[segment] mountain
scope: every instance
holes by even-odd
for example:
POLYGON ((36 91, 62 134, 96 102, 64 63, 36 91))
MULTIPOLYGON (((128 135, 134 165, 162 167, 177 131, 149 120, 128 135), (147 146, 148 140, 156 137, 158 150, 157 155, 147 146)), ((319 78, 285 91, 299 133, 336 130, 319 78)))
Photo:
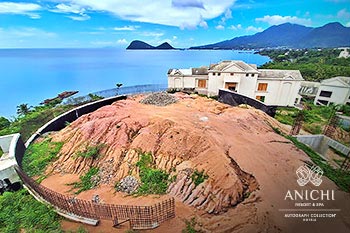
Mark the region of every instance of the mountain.
POLYGON ((154 47, 142 41, 137 40, 133 40, 135 41, 132 41, 126 49, 137 49, 135 50, 140 49, 154 49, 154 47))
POLYGON ((161 44, 162 45, 156 46, 157 47, 148 44, 142 41, 137 40, 133 40, 126 49, 131 50, 169 50, 174 49, 170 44, 166 42, 161 44))
POLYGON ((169 43, 165 42, 160 45, 154 48, 157 49, 165 50, 170 49, 174 49, 174 47, 172 47, 169 43))
POLYGON ((339 23, 330 23, 321 27, 313 29, 312 31, 303 38, 303 41, 300 41, 300 45, 307 48, 314 47, 334 47, 349 46, 350 44, 350 28, 346 27, 339 23))
POLYGON ((280 47, 303 48, 326 47, 350 46, 350 28, 345 27, 339 23, 331 23, 318 28, 315 28, 289 23, 279 25, 270 27, 262 32, 249 36, 243 36, 220 42, 214 44, 192 47, 189 49, 255 49, 271 47, 280 47))

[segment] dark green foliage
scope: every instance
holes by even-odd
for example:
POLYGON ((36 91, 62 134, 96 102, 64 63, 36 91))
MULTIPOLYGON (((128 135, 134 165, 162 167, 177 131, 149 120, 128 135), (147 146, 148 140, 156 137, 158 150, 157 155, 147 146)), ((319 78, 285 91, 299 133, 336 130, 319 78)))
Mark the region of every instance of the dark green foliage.
POLYGON ((21 105, 17 106, 17 114, 20 116, 24 116, 30 112, 30 108, 32 107, 28 107, 28 104, 19 104, 21 105))
POLYGON ((96 101, 104 98, 95 94, 90 94, 92 93, 88 94, 88 95, 91 99, 91 101, 96 101))
POLYGON ((35 176, 42 175, 45 170, 46 166, 57 158, 57 154, 61 149, 64 143, 62 142, 52 142, 50 138, 47 138, 40 142, 36 143, 30 145, 25 152, 22 163, 23 169, 29 176, 35 176))
POLYGON ((339 169, 336 169, 331 166, 322 158, 308 146, 300 142, 295 138, 290 136, 286 136, 286 138, 292 141, 298 148, 302 150, 310 157, 313 162, 323 170, 325 176, 332 180, 339 188, 346 192, 350 191, 349 186, 350 188, 350 173, 348 172, 343 171, 339 169))
POLYGON ((139 167, 140 173, 141 185, 138 189, 136 194, 142 195, 153 194, 165 194, 169 184, 169 176, 166 172, 159 169, 154 168, 154 165, 152 159, 152 155, 148 153, 144 153, 146 154, 141 154, 141 158, 140 159, 136 164, 137 167, 139 167))
POLYGON ((24 141, 25 141, 38 129, 46 123, 52 119, 65 112, 73 108, 75 106, 68 106, 58 106, 53 108, 49 106, 38 106, 26 114, 20 116, 16 119, 8 126, 2 129, 0 127, 0 136, 10 134, 16 133, 20 133, 24 141))
POLYGON ((0 159, 4 153, 1 147, 0 148, 0 159))
POLYGON ((200 232, 195 230, 195 228, 196 224, 197 225, 196 219, 195 218, 191 218, 191 220, 185 220, 186 228, 182 230, 182 233, 195 233, 200 232))
POLYGON ((0 117, 0 130, 4 129, 5 128, 10 126, 11 122, 7 119, 4 117, 0 117))
POLYGON ((191 178, 195 185, 196 186, 197 186, 203 182, 210 177, 206 174, 205 174, 204 170, 200 171, 197 170, 197 169, 192 173, 191 178))
POLYGON ((76 153, 76 157, 91 158, 95 159, 100 156, 100 153, 101 149, 106 145, 102 144, 97 144, 99 145, 91 146, 87 146, 84 151, 79 151, 76 153))
POLYGON ((95 177, 99 171, 99 168, 95 167, 91 167, 86 174, 79 177, 80 181, 69 184, 67 185, 72 185, 73 187, 73 189, 79 189, 74 193, 78 194, 84 191, 89 190, 95 187, 96 186, 96 182, 93 179, 93 177, 95 177))
POLYGON ((17 232, 31 232, 36 233, 57 232, 63 232, 60 227, 60 219, 58 215, 49 207, 35 200, 25 189, 19 191, 11 193, 7 192, 0 196, 0 232, 8 233, 17 232))
POLYGON ((310 81, 318 81, 326 79, 337 76, 350 76, 350 58, 337 58, 341 50, 337 49, 329 49, 315 50, 311 49, 295 50, 290 50, 287 49, 283 50, 266 50, 259 52, 262 55, 266 55, 270 57, 273 61, 265 64, 259 68, 278 69, 295 69, 300 70, 302 75, 305 80, 310 81))

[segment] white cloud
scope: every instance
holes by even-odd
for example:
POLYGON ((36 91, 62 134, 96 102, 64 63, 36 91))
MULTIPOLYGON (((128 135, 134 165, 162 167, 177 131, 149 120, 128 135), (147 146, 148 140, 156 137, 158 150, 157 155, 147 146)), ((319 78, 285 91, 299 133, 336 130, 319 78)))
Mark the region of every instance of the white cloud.
POLYGON ((246 28, 246 31, 251 32, 259 32, 263 31, 263 28, 259 27, 249 26, 246 28))
POLYGON ((137 29, 138 28, 140 28, 140 26, 124 26, 122 27, 114 27, 113 30, 118 31, 133 31, 137 29))
POLYGON ((218 30, 224 30, 226 28, 222 25, 217 25, 215 28, 218 30))
POLYGON ((117 0, 119 1, 111 0, 70 0, 71 4, 87 7, 90 10, 110 12, 122 19, 140 22, 159 24, 163 25, 176 26, 182 28, 195 28, 196 26, 207 27, 206 20, 215 18, 221 15, 234 4, 235 0, 223 0, 219 1, 205 0, 157 0, 117 0))
POLYGON ((76 21, 85 21, 90 19, 91 18, 90 16, 86 14, 86 10, 84 7, 74 4, 64 4, 62 3, 55 6, 55 8, 50 10, 50 11, 57 13, 72 14, 74 15, 70 15, 66 16, 66 17, 76 21))
POLYGON ((66 17, 76 21, 85 21, 90 19, 91 17, 89 15, 83 14, 82 15, 76 16, 68 16, 66 17))
POLYGON ((40 18, 40 15, 36 13, 34 13, 32 12, 38 11, 42 9, 40 5, 32 3, 24 3, 6 2, 0 2, 0 14, 17 14, 26 15, 33 19, 36 19, 40 18))
POLYGON ((340 10, 337 14, 337 17, 341 19, 349 19, 350 17, 350 13, 346 10, 348 9, 343 8, 345 9, 340 10))
POLYGON ((234 30, 238 30, 242 29, 242 25, 241 24, 237 24, 235 27, 235 25, 231 25, 229 28, 229 29, 234 30))
POLYGON ((255 20, 258 22, 265 22, 269 24, 270 25, 277 25, 289 22, 290 23, 292 23, 304 25, 308 26, 311 25, 311 19, 299 18, 295 16, 283 16, 277 15, 269 16, 271 15, 267 15, 261 18, 256 18, 255 20))
POLYGON ((128 44, 128 41, 125 39, 119 39, 117 42, 117 44, 123 45, 128 44))

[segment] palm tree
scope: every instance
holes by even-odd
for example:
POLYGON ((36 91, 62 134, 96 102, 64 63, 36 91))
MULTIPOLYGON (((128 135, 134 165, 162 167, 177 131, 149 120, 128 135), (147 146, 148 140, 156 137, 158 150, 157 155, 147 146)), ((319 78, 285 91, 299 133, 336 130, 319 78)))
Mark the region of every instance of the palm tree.
POLYGON ((116 94, 117 96, 120 88, 123 84, 121 83, 118 83, 116 84, 117 88, 117 92, 116 94))
POLYGON ((30 107, 28 107, 28 104, 19 104, 21 105, 17 106, 17 113, 19 116, 23 116, 29 113, 30 111, 30 107))

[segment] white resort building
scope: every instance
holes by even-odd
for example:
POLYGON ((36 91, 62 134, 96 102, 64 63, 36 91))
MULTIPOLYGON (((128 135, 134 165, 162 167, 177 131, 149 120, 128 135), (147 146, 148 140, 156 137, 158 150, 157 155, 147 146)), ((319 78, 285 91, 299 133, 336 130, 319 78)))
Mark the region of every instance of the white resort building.
POLYGON ((350 105, 350 77, 333 77, 333 78, 322 80, 314 101, 315 106, 316 105, 342 104, 340 105, 346 104, 350 105))
POLYGON ((242 61, 223 61, 217 64, 210 65, 210 67, 193 68, 189 69, 170 69, 168 72, 168 89, 182 90, 186 89, 193 90, 201 94, 212 96, 218 95, 219 89, 227 89, 248 97, 259 100, 267 105, 286 106, 293 106, 300 101, 301 97, 298 93, 303 79, 299 70, 258 69, 256 65, 248 64, 242 61))

